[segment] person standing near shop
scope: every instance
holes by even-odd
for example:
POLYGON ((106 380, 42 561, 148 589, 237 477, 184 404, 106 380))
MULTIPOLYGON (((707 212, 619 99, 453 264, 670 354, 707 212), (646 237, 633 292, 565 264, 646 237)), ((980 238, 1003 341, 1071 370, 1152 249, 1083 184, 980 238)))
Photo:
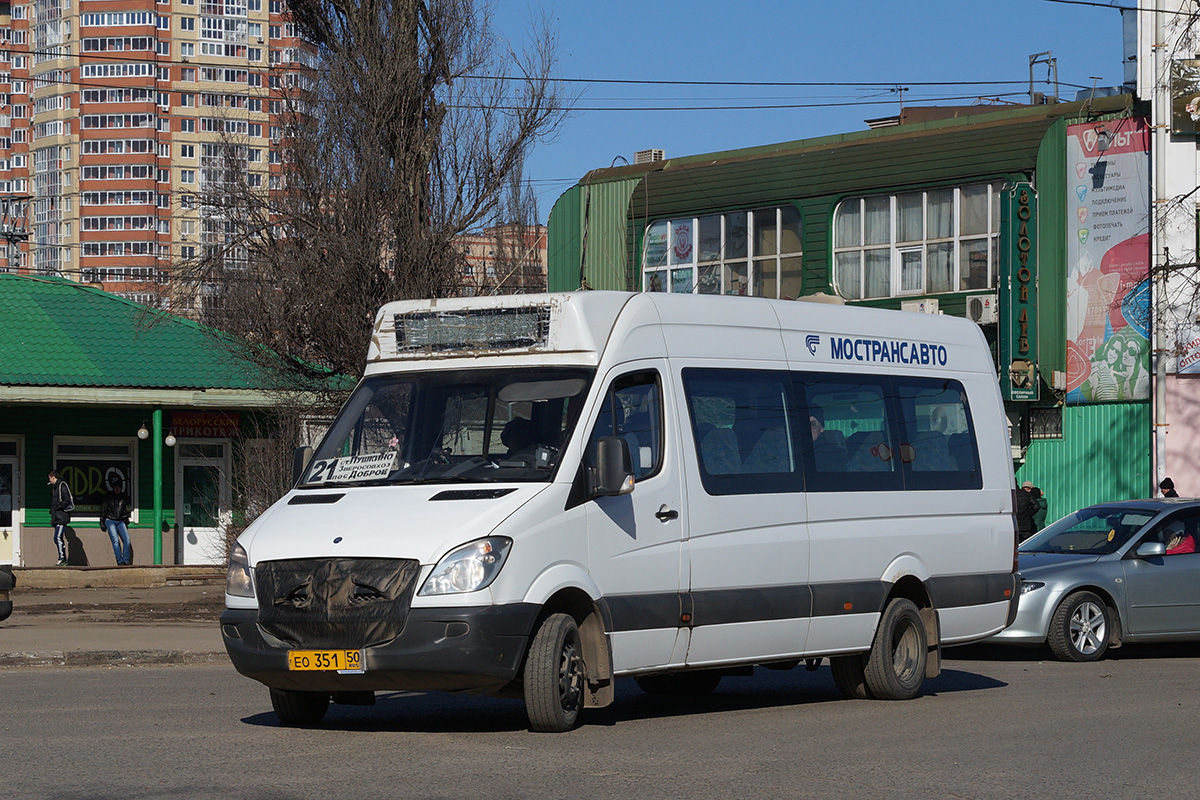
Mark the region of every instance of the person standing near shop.
POLYGON ((1159 487, 1163 497, 1166 498, 1179 497, 1179 495, 1175 488, 1173 481, 1170 477, 1166 477, 1160 482, 1159 487))
POLYGON ((101 528, 107 531, 113 548, 117 565, 131 565, 131 548, 127 525, 131 514, 130 510, 131 500, 123 490, 123 481, 114 478, 110 483, 110 487, 103 500, 101 507, 101 528))
POLYGON ((1045 526, 1048 507, 1048 503, 1042 491, 1039 487, 1034 486, 1030 489, 1030 493, 1033 503, 1034 509, 1032 513, 1032 533, 1036 533, 1042 530, 1045 526))
POLYGON ((51 470, 48 475, 48 484, 51 488, 51 502, 50 506, 51 520, 54 527, 54 540, 58 555, 57 566, 66 566, 68 562, 68 555, 65 534, 65 529, 71 520, 71 513, 74 509, 73 498, 69 487, 65 481, 61 480, 58 472, 51 470))

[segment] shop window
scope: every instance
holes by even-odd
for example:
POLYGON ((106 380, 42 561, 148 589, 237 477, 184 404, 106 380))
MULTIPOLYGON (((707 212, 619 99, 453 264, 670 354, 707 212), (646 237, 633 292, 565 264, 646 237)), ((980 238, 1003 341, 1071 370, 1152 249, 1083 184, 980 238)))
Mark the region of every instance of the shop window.
POLYGON ((777 207, 656 221, 646 228, 643 253, 644 290, 658 292, 743 295, 790 299, 799 297, 802 287, 802 228, 799 212, 791 205, 777 207))
POLYGON ((891 195, 849 198, 839 203, 834 213, 834 286, 839 295, 849 300, 991 289, 997 285, 999 257, 1000 182, 951 187, 891 195))
POLYGON ((78 438, 54 437, 53 467, 69 485, 75 502, 74 515, 78 517, 98 517, 101 504, 112 480, 120 479, 133 500, 134 515, 137 507, 136 439, 100 437, 78 438))

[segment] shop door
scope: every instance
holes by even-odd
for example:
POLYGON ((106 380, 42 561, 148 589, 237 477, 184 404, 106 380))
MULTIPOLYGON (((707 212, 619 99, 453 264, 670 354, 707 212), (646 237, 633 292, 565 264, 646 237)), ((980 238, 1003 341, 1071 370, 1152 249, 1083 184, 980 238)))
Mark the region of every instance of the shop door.
POLYGON ((176 520, 177 524, 176 563, 193 565, 225 563, 226 551, 224 538, 229 519, 229 502, 230 496, 228 456, 228 444, 180 442, 176 470, 176 520))
POLYGON ((20 518, 19 475, 16 459, 0 457, 0 564, 19 564, 19 522, 20 518))

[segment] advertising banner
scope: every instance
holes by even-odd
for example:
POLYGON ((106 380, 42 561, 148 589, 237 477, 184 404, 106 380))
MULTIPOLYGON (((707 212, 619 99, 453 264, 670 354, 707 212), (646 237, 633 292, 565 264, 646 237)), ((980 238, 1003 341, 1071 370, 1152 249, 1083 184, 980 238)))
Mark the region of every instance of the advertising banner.
POLYGON ((1067 126, 1067 230, 1067 403, 1077 404, 1148 399, 1150 388, 1149 361, 1150 261, 1149 202, 1149 130, 1144 118, 1128 118, 1067 126))

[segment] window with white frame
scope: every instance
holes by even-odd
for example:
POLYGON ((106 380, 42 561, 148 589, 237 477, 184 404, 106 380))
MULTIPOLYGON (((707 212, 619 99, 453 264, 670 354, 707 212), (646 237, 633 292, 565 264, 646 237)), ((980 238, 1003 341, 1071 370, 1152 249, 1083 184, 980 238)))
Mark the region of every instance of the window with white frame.
POLYGON ((54 468, 71 489, 76 507, 74 514, 81 517, 97 518, 103 497, 114 480, 120 480, 133 501, 134 516, 133 521, 137 521, 137 506, 136 439, 128 437, 54 437, 54 468))
POLYGON ((802 290, 802 230, 799 212, 791 205, 655 221, 646 228, 643 252, 643 288, 647 291, 760 296, 774 298, 797 298, 802 290))
POLYGON ((1000 183, 982 183, 897 194, 848 198, 839 203, 834 212, 834 286, 838 294, 849 300, 988 289, 996 286, 999 260, 1000 183))

